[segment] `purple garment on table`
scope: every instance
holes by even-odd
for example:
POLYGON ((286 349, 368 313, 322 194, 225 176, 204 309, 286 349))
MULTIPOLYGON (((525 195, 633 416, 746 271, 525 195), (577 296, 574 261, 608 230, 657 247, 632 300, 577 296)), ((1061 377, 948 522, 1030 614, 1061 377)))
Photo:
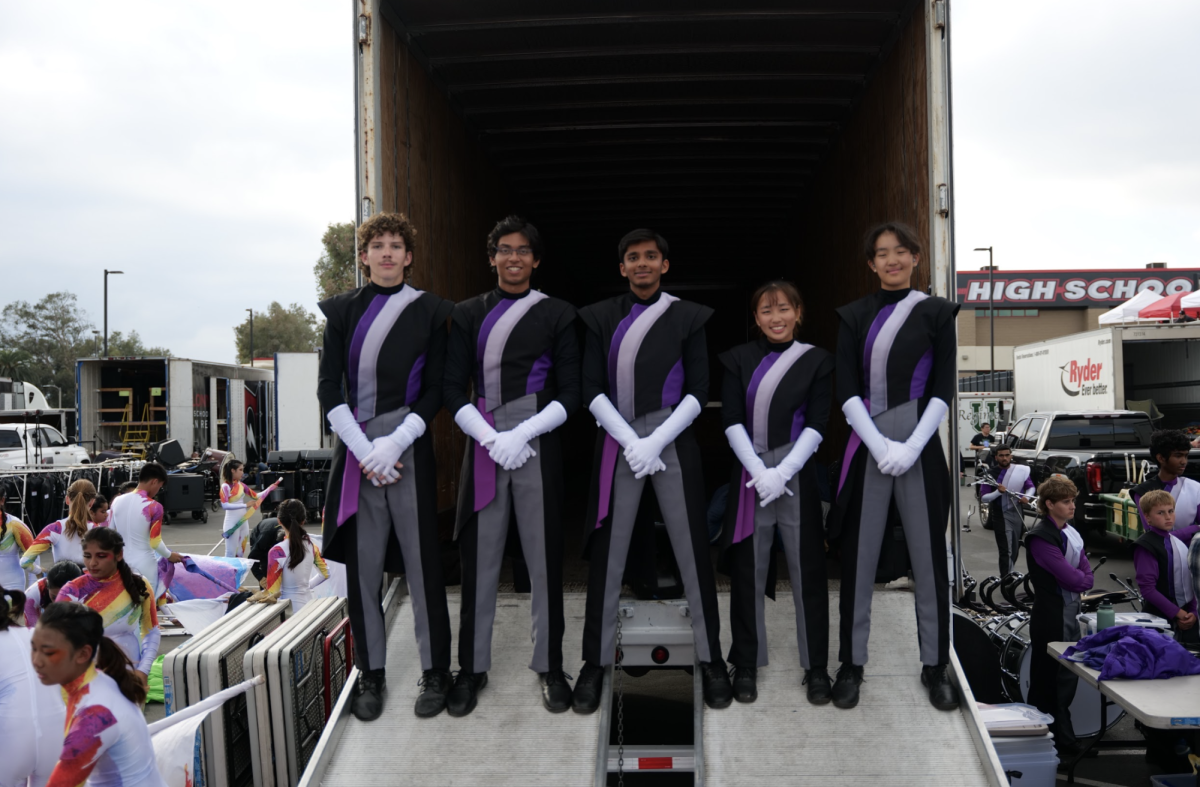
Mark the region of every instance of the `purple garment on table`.
MULTIPOLYGON (((1091 588, 1094 580, 1089 562, 1085 554, 1081 552, 1078 565, 1074 567, 1067 562, 1065 554, 1053 545, 1041 538, 1030 538, 1030 552, 1037 564, 1052 574, 1063 589, 1075 593, 1080 593, 1091 588)), ((1067 536, 1059 531, 1065 545, 1067 536)))
MULTIPOLYGON (((1158 591, 1159 567, 1157 558, 1145 548, 1134 548, 1134 562, 1137 584, 1144 598, 1170 618, 1174 618, 1181 607, 1158 591)), ((1193 525, 1179 530, 1171 531, 1170 536, 1180 539, 1186 546, 1190 541, 1192 536, 1200 529, 1200 525, 1193 525)), ((1167 569, 1169 574, 1174 571, 1175 552, 1169 544, 1164 543, 1167 559, 1167 569)), ((1194 599, 1184 608, 1193 614, 1197 613, 1197 601, 1194 599)), ((1146 533, 1166 538, 1163 532, 1151 527, 1146 527, 1146 533)))
POLYGON ((1163 679, 1180 676, 1200 674, 1200 661, 1171 637, 1156 630, 1135 626, 1114 626, 1085 637, 1065 651, 1062 658, 1080 662, 1100 672, 1098 680, 1125 679, 1163 679))

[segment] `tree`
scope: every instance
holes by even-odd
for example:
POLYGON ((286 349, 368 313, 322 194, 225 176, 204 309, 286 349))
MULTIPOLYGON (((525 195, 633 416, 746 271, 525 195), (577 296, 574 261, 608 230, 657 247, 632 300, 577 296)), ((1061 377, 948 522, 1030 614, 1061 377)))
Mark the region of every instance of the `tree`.
MULTIPOLYGON (((264 357, 279 352, 312 352, 318 349, 321 339, 316 316, 306 310, 302 305, 295 303, 286 309, 277 302, 272 302, 266 312, 254 312, 254 343, 253 352, 256 357, 264 357)), ((250 322, 248 318, 234 328, 238 363, 249 363, 251 357, 250 338, 250 322)))
POLYGON ((28 353, 21 349, 6 348, 0 350, 0 377, 7 377, 14 380, 24 380, 25 372, 33 358, 28 353))
POLYGON ((355 226, 353 222, 329 224, 321 242, 325 250, 315 265, 313 270, 317 280, 318 299, 323 300, 354 288, 355 284, 355 226))
POLYGON ((6 321, 0 328, 0 345, 9 350, 23 353, 29 359, 23 363, 23 378, 39 387, 54 385, 61 389, 64 401, 73 401, 75 388, 75 361, 77 357, 91 355, 94 347, 91 334, 92 325, 78 305, 76 295, 68 292, 50 293, 35 305, 22 300, 11 304, 5 309, 6 321))
POLYGON ((161 347, 148 347, 144 345, 137 331, 133 329, 127 337, 119 331, 114 331, 109 334, 108 343, 108 352, 110 356, 137 357, 168 357, 172 355, 168 349, 161 347))

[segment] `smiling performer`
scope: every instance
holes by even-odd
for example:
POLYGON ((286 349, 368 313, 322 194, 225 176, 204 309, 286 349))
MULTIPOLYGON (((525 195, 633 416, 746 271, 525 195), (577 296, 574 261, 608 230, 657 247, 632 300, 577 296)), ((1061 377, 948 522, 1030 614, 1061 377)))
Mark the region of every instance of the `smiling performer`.
POLYGON ((583 399, 600 425, 595 455, 595 468, 584 523, 590 564, 583 644, 584 663, 574 689, 574 711, 590 714, 599 706, 604 667, 615 661, 618 602, 629 545, 646 477, 650 476, 684 583, 698 659, 701 663, 704 697, 710 708, 726 708, 732 701, 732 690, 719 644, 719 619, 714 576, 710 560, 701 462, 691 425, 706 403, 709 377, 704 325, 713 312, 710 308, 678 299, 660 290, 661 277, 670 269, 666 240, 651 230, 638 228, 619 242, 620 273, 629 280, 631 292, 585 307, 579 314, 587 329, 583 366, 583 399))
POLYGON ((477 691, 486 686, 500 570, 509 523, 509 511, 513 509, 532 584, 533 657, 529 667, 539 675, 543 704, 551 713, 570 709, 572 691, 562 670, 563 607, 562 586, 562 450, 557 428, 580 406, 579 351, 574 328, 575 310, 566 302, 531 289, 530 280, 542 257, 542 242, 535 226, 511 215, 494 226, 487 239, 488 254, 499 287, 454 307, 444 387, 446 406, 469 437, 461 478, 456 532, 463 568, 462 604, 458 650, 460 670, 448 700, 448 713, 463 716, 475 708, 477 691))
POLYGON ((727 438, 739 462, 734 469, 730 489, 737 499, 727 506, 722 539, 731 579, 730 624, 733 642, 729 654, 734 698, 743 703, 757 699, 756 670, 768 664, 764 606, 765 594, 774 598, 772 549, 778 527, 787 561, 795 606, 798 648, 809 702, 819 704, 830 702, 831 682, 827 672, 829 619, 823 520, 815 467, 809 462, 823 438, 831 406, 833 358, 826 350, 796 341, 803 308, 799 292, 790 282, 774 281, 759 288, 750 301, 761 337, 720 355, 725 372, 722 390, 722 416, 727 438))
POLYGON ((879 278, 882 289, 837 310, 841 320, 837 351, 837 397, 853 431, 843 460, 831 533, 841 532, 840 666, 832 693, 835 706, 848 708, 856 706, 868 653, 873 584, 890 507, 894 502, 901 518, 913 572, 923 684, 928 687, 931 704, 946 711, 958 707, 958 696, 946 673, 949 657, 950 617, 946 541, 951 491, 949 469, 937 432, 955 392, 955 303, 910 289, 912 277, 921 255, 915 230, 897 222, 880 225, 867 232, 864 251, 868 266, 879 278))
POLYGON ((339 441, 332 466, 323 522, 323 550, 327 558, 346 564, 351 625, 360 674, 351 708, 358 719, 370 722, 382 713, 385 686, 386 636, 381 606, 384 571, 405 573, 413 605, 415 632, 423 673, 415 709, 417 716, 434 716, 442 711, 450 684, 451 635, 437 529, 436 474, 432 435, 426 429, 441 407, 441 386, 447 338, 445 323, 454 304, 405 284, 406 270, 413 260, 415 229, 402 214, 380 213, 363 223, 358 230, 361 269, 370 280, 366 286, 319 303, 326 320, 317 396, 339 441))

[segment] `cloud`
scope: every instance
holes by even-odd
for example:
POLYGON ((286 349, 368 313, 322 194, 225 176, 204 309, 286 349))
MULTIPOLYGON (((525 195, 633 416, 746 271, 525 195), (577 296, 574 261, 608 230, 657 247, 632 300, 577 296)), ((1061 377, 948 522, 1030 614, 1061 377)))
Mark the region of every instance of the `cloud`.
POLYGON ((98 328, 103 313, 103 268, 124 270, 126 275, 110 279, 109 330, 138 330, 148 343, 168 345, 177 355, 224 362, 234 357, 232 325, 245 318, 244 308, 264 309, 272 299, 316 308, 312 265, 321 253, 320 238, 327 223, 350 220, 354 216, 353 85, 349 6, 317 0, 257 6, 241 3, 174 4, 118 1, 96 4, 79 1, 57 4, 52 25, 41 8, 8 4, 0 12, 0 98, 8 121, 0 125, 0 258, 5 261, 4 301, 35 300, 53 289, 74 290, 98 328))
POLYGON ((1093 267, 1139 267, 1150 261, 1166 261, 1175 266, 1200 266, 1195 249, 1195 229, 1200 223, 1200 154, 1195 143, 1200 107, 1193 99, 1198 86, 1190 38, 1200 22, 1200 5, 1179 0, 1138 5, 1136 14, 1117 2, 1020 2, 954 4, 953 9, 953 62, 957 262, 961 269, 977 268, 987 261, 970 250, 980 245, 995 245, 997 266, 1012 268, 1093 267))

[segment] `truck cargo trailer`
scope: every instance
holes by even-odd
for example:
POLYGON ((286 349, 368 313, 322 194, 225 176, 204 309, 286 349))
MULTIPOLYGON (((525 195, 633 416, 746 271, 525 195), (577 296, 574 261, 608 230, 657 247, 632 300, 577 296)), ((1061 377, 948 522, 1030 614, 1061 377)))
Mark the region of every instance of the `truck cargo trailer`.
POLYGON ((1156 428, 1186 429, 1200 425, 1200 323, 1114 326, 1014 348, 1016 415, 1047 411, 1137 410, 1149 413, 1156 428), (1191 355, 1195 343, 1196 356, 1191 355))
POLYGON ((109 450, 141 452, 151 443, 177 439, 185 455, 211 447, 232 452, 239 459, 249 462, 264 461, 273 440, 274 428, 270 405, 274 375, 270 370, 176 358, 113 357, 78 359, 76 367, 76 394, 77 432, 81 441, 93 441, 96 451, 109 450))
MULTIPOLYGON (((548 3, 543 0, 353 0, 353 42, 356 67, 356 214, 360 223, 379 211, 403 211, 418 228, 411 284, 458 302, 497 286, 486 255, 485 234, 505 214, 521 213, 538 227, 546 248, 532 286, 580 306, 629 291, 618 270, 617 241, 635 227, 653 227, 670 242, 664 290, 716 309, 706 326, 710 355, 710 405, 695 425, 710 488, 727 478, 730 459, 720 424, 718 352, 753 338, 749 296, 763 282, 779 277, 797 282, 806 300, 802 340, 833 349, 838 331, 835 309, 879 287, 863 256, 862 235, 874 223, 898 219, 914 225, 925 241, 915 287, 948 298, 953 275, 948 0, 850 0, 841 3, 773 2, 751 8, 728 0, 548 3)), ((501 700, 503 716, 484 704, 468 720, 413 720, 407 696, 392 694, 383 719, 367 726, 347 719, 348 688, 301 784, 606 784, 620 749, 608 750, 610 699, 596 715, 553 719, 535 702, 501 700), (564 745, 545 747, 552 734, 564 745)), ((999 762, 966 692, 963 715, 933 714, 916 683, 919 663, 901 656, 903 694, 868 746, 833 749, 824 761, 786 745, 750 759, 796 783, 1002 784, 999 762), (924 728, 929 715, 954 729, 930 734, 937 746, 914 745, 901 731, 924 728)), ((729 759, 705 742, 704 705, 696 696, 694 745, 647 758, 652 766, 692 772, 694 784, 733 784, 729 759)), ((441 511, 452 511, 464 439, 444 412, 433 425, 441 511)), ((564 476, 570 500, 586 497, 578 482, 589 474, 594 422, 576 417, 565 426, 564 476)), ((497 628, 497 652, 511 653, 528 634, 513 625, 528 618, 521 599, 502 605, 513 620, 497 628)), ((797 707, 753 713, 764 727, 790 728, 797 707)), ((827 714, 845 742, 863 722, 850 714, 827 714)), ((835 425, 821 455, 828 462, 845 446, 845 426, 835 425)), ((388 658, 411 640, 409 624, 396 627, 388 658)), ((533 685, 525 668, 515 666, 505 685, 533 685)), ((409 676, 389 661, 389 678, 409 686, 409 676)))

